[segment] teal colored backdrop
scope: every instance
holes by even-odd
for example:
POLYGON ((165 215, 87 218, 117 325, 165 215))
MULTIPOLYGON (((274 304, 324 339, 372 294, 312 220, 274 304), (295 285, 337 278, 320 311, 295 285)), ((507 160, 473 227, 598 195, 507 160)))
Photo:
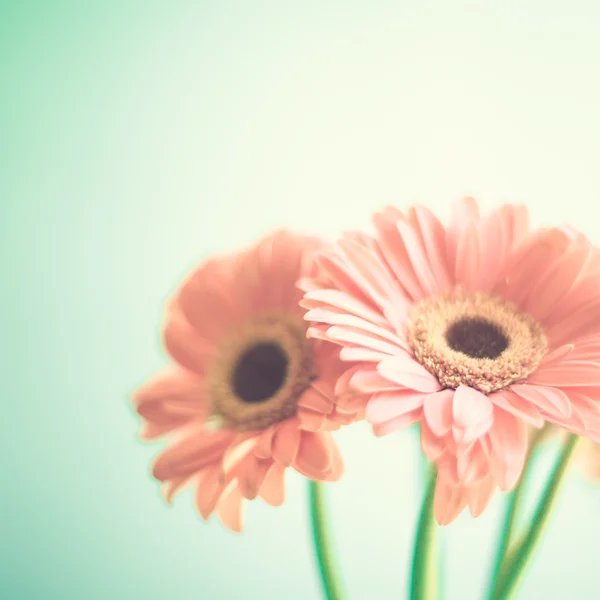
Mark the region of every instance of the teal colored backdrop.
MULTIPOLYGON (((291 475, 288 502, 276 510, 256 501, 248 507, 246 534, 234 536, 215 522, 204 524, 194 513, 189 495, 166 508, 148 471, 157 446, 140 444, 127 394, 166 361, 157 336, 163 301, 185 272, 210 252, 249 242, 273 226, 285 225, 333 236, 339 230, 368 226, 370 212, 388 203, 422 202, 445 214, 451 201, 465 193, 476 194, 487 208, 503 201, 527 201, 538 223, 571 222, 600 242, 600 152, 600 10, 594 1, 412 2, 386 1, 103 2, 0 0, 0 173, 3 369, 0 506, 0 597, 9 600, 180 600, 255 599, 318 600, 320 591, 311 553, 305 481, 291 475)), ((409 557, 421 489, 417 446, 410 432, 377 441, 363 425, 338 436, 348 465, 344 480, 330 489, 331 514, 350 600, 392 600, 406 597, 409 557)), ((598 540, 600 533, 600 494, 573 473, 520 597, 531 600, 598 599, 598 540)), ((466 515, 444 532, 446 599, 475 600, 484 584, 503 504, 500 497, 476 522, 466 515)))

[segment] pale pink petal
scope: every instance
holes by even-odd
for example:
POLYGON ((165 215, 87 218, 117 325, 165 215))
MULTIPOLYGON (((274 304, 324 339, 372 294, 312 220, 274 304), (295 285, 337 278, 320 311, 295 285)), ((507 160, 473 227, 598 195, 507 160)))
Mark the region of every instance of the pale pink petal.
POLYGON ((259 494, 263 500, 272 506, 281 506, 285 500, 285 468, 280 465, 273 463, 267 472, 259 493, 259 494))
POLYGON ((419 238, 414 228, 402 220, 399 220, 396 224, 399 233, 402 238, 409 259, 413 267, 416 277, 418 278, 421 289, 427 294, 433 294, 441 290, 430 267, 427 256, 419 238))
POLYGON ((495 483, 493 477, 489 476, 480 482, 476 486, 470 487, 467 491, 467 500, 470 512, 472 517, 476 518, 482 514, 489 504, 497 488, 495 483))
POLYGON ((409 259, 408 254, 403 241, 396 226, 396 222, 400 220, 400 217, 393 221, 380 214, 376 214, 373 218, 378 234, 378 243, 382 254, 386 262, 394 275, 410 297, 415 300, 423 297, 424 293, 409 259))
POLYGON ((455 439, 466 442, 471 441, 484 434, 491 427, 493 412, 493 405, 485 395, 474 389, 461 384, 456 390, 453 397, 452 410, 452 414, 454 422, 453 431, 455 439))
POLYGON ((218 507, 219 517, 224 526, 236 533, 242 532, 243 528, 243 505, 244 499, 238 487, 231 487, 231 489, 221 500, 218 507))
POLYGON ((274 436, 277 429, 277 425, 272 425, 261 432, 256 444, 254 451, 255 455, 259 458, 266 459, 271 458, 272 454, 272 445, 274 436))
POLYGON ((436 378, 415 360, 405 353, 396 356, 387 358, 377 365, 378 372, 384 377, 397 383, 407 389, 411 389, 422 392, 435 392, 440 390, 440 385, 436 378))
POLYGON ((382 391, 387 391, 397 389, 398 385, 381 376, 375 367, 369 366, 362 367, 358 366, 350 373, 349 384, 350 387, 364 393, 370 393, 382 391))
POLYGON ((200 474, 198 479, 195 497, 195 504, 198 512, 204 520, 208 519, 210 515, 214 510, 219 499, 223 491, 223 486, 219 478, 221 472, 219 465, 214 465, 203 470, 200 474))
POLYGON ((460 484, 466 487, 470 487, 478 483, 490 474, 490 467, 488 459, 484 451, 479 443, 464 445, 459 445, 456 450, 457 464, 457 473, 460 484))
POLYGON ((458 240, 455 268, 455 274, 456 282, 468 291, 475 291, 479 288, 480 256, 480 252, 477 231, 475 225, 469 225, 462 233, 458 240))
MULTIPOLYGON (((451 222, 446 231, 446 248, 448 259, 448 263, 451 269, 456 263, 458 241, 461 236, 463 229, 478 221, 479 217, 479 209, 477 203, 473 197, 464 197, 453 205, 451 222)), ((450 276, 454 276, 453 271, 450 276)))
POLYGON ((248 499, 254 499, 257 495, 262 485, 268 470, 272 463, 272 460, 261 460, 252 456, 244 463, 242 472, 239 475, 239 484, 240 490, 243 496, 248 499))
POLYGON ((325 397, 315 390, 308 388, 302 395, 298 401, 298 407, 309 409, 313 411, 325 414, 329 414, 334 406, 333 401, 325 397))
POLYGON ((600 364, 587 361, 565 360, 549 365, 541 365, 528 379, 528 383, 546 386, 569 387, 596 386, 600 385, 600 364))
POLYGON ((424 406, 424 417, 432 431, 435 435, 441 437, 447 434, 451 430, 453 419, 452 399, 454 395, 454 390, 446 389, 436 393, 428 394, 425 399, 424 406))
POLYGON ((258 439, 257 434, 255 432, 238 434, 226 450, 222 459, 222 467, 225 472, 232 470, 249 454, 255 450, 258 439))
POLYGON ((568 418, 571 413, 571 405, 567 395, 561 390, 556 388, 534 385, 528 382, 527 384, 518 384, 512 385, 510 389, 519 396, 549 414, 555 415, 559 418, 568 418))
POLYGON ((373 253, 366 248, 344 238, 338 241, 338 245, 342 253, 346 258, 347 263, 351 269, 355 280, 374 302, 380 306, 386 304, 388 298, 400 292, 397 286, 385 268, 373 253))
POLYGON ((284 466, 290 466, 294 460, 299 448, 301 437, 301 432, 298 426, 298 421, 295 419, 289 419, 279 425, 275 434, 272 449, 273 456, 277 462, 284 466))
POLYGON ((390 342, 395 345, 406 349, 407 343, 395 333, 389 329, 356 316, 331 310, 327 310, 320 308, 315 308, 307 312, 304 317, 308 321, 326 323, 333 325, 345 326, 354 330, 358 329, 390 342))
POLYGON ((512 392, 508 390, 502 390, 489 395, 490 400, 497 406, 523 420, 535 428, 540 428, 544 425, 544 421, 536 405, 512 392))
POLYGON ((164 341, 169 354, 182 366, 200 375, 204 374, 208 364, 213 359, 215 351, 215 347, 209 343, 201 339, 191 327, 187 321, 178 310, 172 310, 168 317, 164 332, 164 341))
POLYGON ((326 425, 326 415, 322 413, 303 408, 299 408, 297 412, 297 418, 299 422, 299 428, 303 430, 312 431, 321 431, 326 425))
MULTIPOLYGON (((364 367, 357 365, 349 368, 346 368, 342 374, 340 375, 335 383, 334 392, 336 396, 342 395, 352 390, 351 384, 350 382, 354 374, 364 367)), ((368 365, 367 369, 371 369, 372 367, 368 365)))
POLYGON ((332 450, 332 446, 329 439, 330 434, 325 432, 320 432, 316 433, 310 432, 302 432, 302 436, 298 453, 293 465, 302 473, 307 473, 315 478, 319 478, 331 466, 333 458, 332 450))
POLYGON ((443 437, 437 436, 430 427, 426 419, 423 419, 420 428, 420 437, 422 450, 426 458, 431 461, 437 461, 441 455, 447 450, 447 444, 443 437))
POLYGON ((231 430, 223 430, 208 433, 199 430, 197 434, 183 439, 168 448, 159 455, 155 461, 152 470, 154 477, 159 480, 165 480, 183 476, 194 472, 216 461, 220 461, 227 447, 235 437, 236 432, 231 430))
POLYGON ((446 233, 442 224, 430 210, 423 206, 415 206, 415 213, 421 233, 428 258, 428 262, 437 283, 437 289, 442 292, 448 289, 451 284, 451 280, 446 251, 446 233))
POLYGON ((378 437, 381 437, 402 429, 409 427, 420 421, 422 414, 422 409, 417 409, 402 415, 383 423, 374 424, 372 428, 374 435, 378 437))
POLYGON ((305 294, 304 298, 300 302, 301 307, 308 309, 322 308, 328 306, 345 311, 350 314, 374 323, 386 324, 382 314, 376 309, 355 298, 344 292, 332 289, 318 289, 305 294))
POLYGON ((368 362, 379 362, 389 358, 389 355, 384 353, 359 347, 351 346, 344 346, 340 352, 340 359, 349 362, 359 361, 368 362))
POLYGON ((327 275, 336 288, 364 302, 369 302, 369 300, 359 285, 357 284, 352 275, 348 270, 344 260, 340 257, 329 253, 318 252, 314 259, 318 265, 327 275))
POLYGON ((494 410, 494 424, 488 434, 490 445, 490 455, 495 479, 501 489, 505 491, 513 488, 520 476, 527 450, 528 437, 527 428, 524 422, 496 406, 494 410))
POLYGON ((467 505, 467 496, 462 488, 449 485, 441 481, 438 475, 438 480, 436 486, 434 501, 434 512, 436 520, 440 526, 448 525, 453 522, 467 505))
POLYGON ((396 345, 383 340, 375 336, 363 333, 359 330, 353 328, 333 326, 327 330, 327 335, 328 339, 337 343, 349 344, 355 346, 365 348, 386 354, 393 355, 402 350, 396 345))
POLYGON ((421 393, 396 391, 394 392, 381 392, 374 394, 368 402, 366 408, 366 416, 369 422, 373 424, 386 422, 399 416, 413 411, 418 408, 422 407, 426 395, 421 393))

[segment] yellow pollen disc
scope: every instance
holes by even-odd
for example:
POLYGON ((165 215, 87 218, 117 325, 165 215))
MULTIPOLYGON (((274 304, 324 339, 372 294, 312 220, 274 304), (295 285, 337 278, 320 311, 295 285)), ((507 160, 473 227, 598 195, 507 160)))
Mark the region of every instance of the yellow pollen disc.
POLYGON ((460 385, 467 385, 486 394, 506 388, 512 384, 524 381, 537 367, 548 350, 547 338, 540 324, 529 314, 519 310, 514 304, 495 296, 479 293, 455 292, 449 295, 428 297, 416 303, 411 309, 408 332, 408 340, 416 359, 429 371, 437 377, 441 385, 446 388, 456 388, 460 385))
POLYGON ((207 371, 207 387, 212 416, 220 418, 223 426, 236 428, 241 431, 262 430, 275 423, 291 417, 297 412, 297 401, 315 377, 315 367, 313 359, 311 342, 306 338, 306 325, 303 319, 284 313, 272 313, 250 320, 237 328, 219 344, 216 358, 207 371))

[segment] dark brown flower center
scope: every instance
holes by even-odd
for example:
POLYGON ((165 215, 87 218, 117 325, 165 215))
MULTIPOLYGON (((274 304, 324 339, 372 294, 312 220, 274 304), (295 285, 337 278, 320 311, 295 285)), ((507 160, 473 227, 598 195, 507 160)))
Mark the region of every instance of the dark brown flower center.
POLYGON ((494 359, 502 354, 509 344, 509 340, 501 329, 496 325, 482 318, 468 317, 459 320, 451 324, 446 331, 446 340, 450 348, 455 351, 460 352, 472 358, 483 359, 494 359))
POLYGON ((232 375, 232 386, 239 399, 247 403, 258 403, 266 401, 275 395, 285 382, 288 372, 288 356, 277 342, 259 342, 245 350, 239 358, 232 375))

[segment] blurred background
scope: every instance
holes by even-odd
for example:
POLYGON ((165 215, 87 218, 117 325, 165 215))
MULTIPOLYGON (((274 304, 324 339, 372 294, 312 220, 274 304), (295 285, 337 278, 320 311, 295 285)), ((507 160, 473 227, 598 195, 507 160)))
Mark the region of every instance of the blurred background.
MULTIPOLYGON (((245 244, 272 227, 285 225, 334 237, 339 230, 368 227, 370 212, 385 205, 422 202, 445 216, 452 201, 464 194, 476 195, 486 209, 506 201, 529 203, 536 223, 570 222, 600 243, 600 8, 593 0, 473 2, 329 1, 103 2, 0 0, 0 176, 3 354, 0 597, 8 599, 116 600, 319 599, 320 590, 312 555, 305 481, 290 476, 288 502, 276 510, 256 501, 247 508, 247 533, 234 536, 215 521, 205 525, 195 514, 189 494, 166 508, 148 471, 158 447, 137 441, 138 423, 127 402, 130 391, 166 361, 158 336, 163 301, 190 267, 211 252, 245 244)), ((348 465, 345 478, 329 490, 332 523, 350 600, 406 598, 408 567, 421 490, 417 447, 412 432, 377 440, 361 425, 338 436, 348 465)), ((573 472, 520 596, 527 599, 597 598, 597 544, 600 531, 600 494, 573 472)), ((486 580, 504 502, 497 497, 485 515, 476 521, 465 515, 444 531, 446 599, 477 599, 486 580)))

